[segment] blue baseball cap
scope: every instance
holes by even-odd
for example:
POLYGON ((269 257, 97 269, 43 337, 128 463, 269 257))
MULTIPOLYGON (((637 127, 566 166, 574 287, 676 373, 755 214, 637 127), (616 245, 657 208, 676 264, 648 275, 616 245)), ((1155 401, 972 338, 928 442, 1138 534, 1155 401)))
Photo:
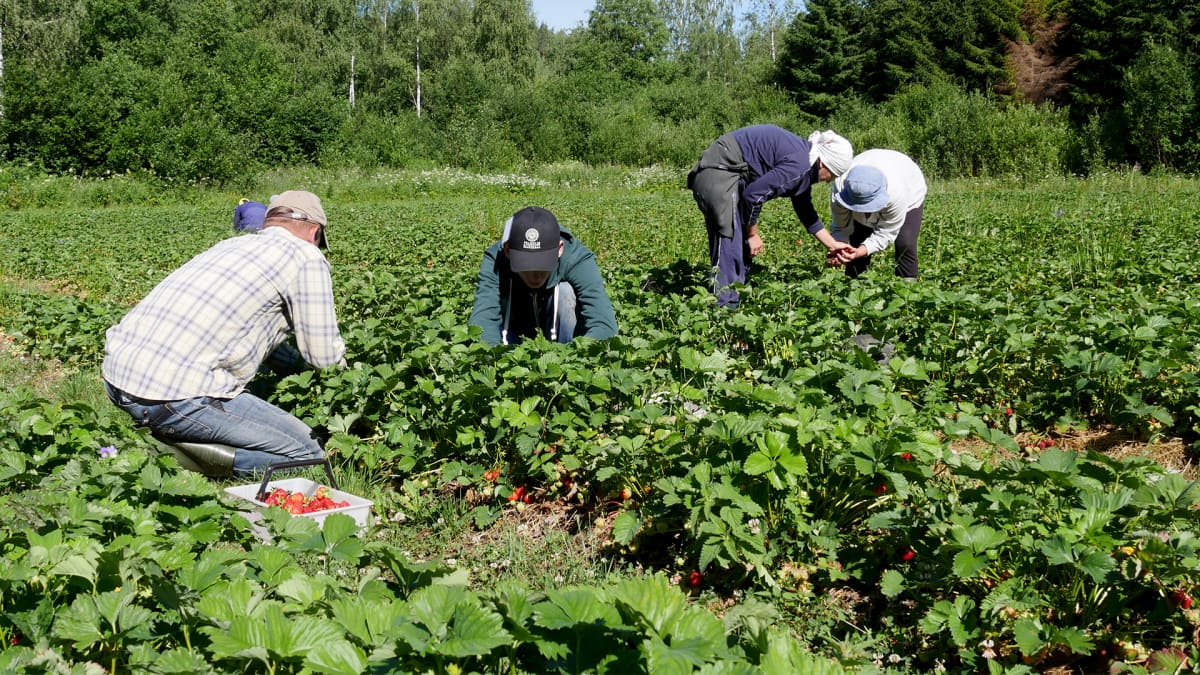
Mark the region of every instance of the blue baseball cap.
POLYGON ((844 177, 842 189, 835 194, 835 198, 839 204, 852 211, 859 212, 876 212, 886 206, 890 199, 887 190, 887 182, 885 177, 879 169, 865 165, 860 165, 851 168, 844 177))

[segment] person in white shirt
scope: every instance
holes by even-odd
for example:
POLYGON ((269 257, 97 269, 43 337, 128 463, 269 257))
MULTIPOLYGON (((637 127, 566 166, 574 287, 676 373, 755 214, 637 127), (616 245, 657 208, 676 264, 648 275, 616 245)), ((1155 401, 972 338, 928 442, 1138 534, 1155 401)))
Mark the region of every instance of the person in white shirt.
POLYGON ((913 160, 901 152, 887 149, 872 149, 855 156, 845 174, 835 180, 832 196, 831 213, 833 222, 832 233, 836 240, 849 243, 851 247, 833 250, 826 258, 829 266, 844 266, 848 276, 855 277, 868 270, 872 255, 895 244, 895 275, 907 281, 915 281, 918 276, 917 242, 920 231, 927 188, 923 173, 913 160))

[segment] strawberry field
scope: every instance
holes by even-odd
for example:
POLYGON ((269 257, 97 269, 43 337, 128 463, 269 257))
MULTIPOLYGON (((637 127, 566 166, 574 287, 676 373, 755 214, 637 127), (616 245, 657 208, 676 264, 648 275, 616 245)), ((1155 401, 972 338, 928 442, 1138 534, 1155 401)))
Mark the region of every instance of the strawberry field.
MULTIPOLYGON (((376 505, 377 525, 358 535, 349 517, 333 514, 321 526, 278 510, 267 517, 274 543, 263 546, 218 483, 182 471, 109 407, 47 396, 27 386, 6 386, 0 407, 0 631, 5 672, 487 672, 728 673, 863 672, 1200 672, 1200 493, 1195 468, 1200 430, 1200 189, 1193 180, 1117 175, 1033 182, 965 181, 932 184, 920 244, 922 279, 907 285, 892 278, 889 250, 857 281, 824 267, 824 255, 783 204, 770 204, 761 226, 767 247, 736 311, 718 309, 708 289, 702 222, 678 171, 546 170, 534 177, 411 172, 387 176, 312 176, 302 180, 327 202, 335 286, 350 368, 273 381, 272 399, 325 433, 333 467, 376 505), (530 203, 546 206, 598 255, 622 333, 610 341, 489 347, 466 325, 480 256, 512 212, 530 203), (410 513, 451 501, 473 532, 484 534, 533 512, 558 514, 625 571, 618 582, 529 585, 435 559, 418 561, 391 540, 410 513), (853 345, 864 333, 895 347, 888 359, 853 345)), ((9 187, 8 204, 46 204, 42 191, 61 190, 59 205, 0 209, 7 244, 0 252, 0 325, 14 355, 97 376, 105 329, 172 269, 230 232, 231 197, 196 191, 177 201, 50 185, 9 187)))

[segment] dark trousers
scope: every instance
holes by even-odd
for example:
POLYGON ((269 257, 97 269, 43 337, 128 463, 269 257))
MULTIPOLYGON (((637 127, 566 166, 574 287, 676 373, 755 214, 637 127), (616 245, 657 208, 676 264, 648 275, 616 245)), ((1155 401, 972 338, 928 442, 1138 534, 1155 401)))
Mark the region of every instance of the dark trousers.
MULTIPOLYGON (((923 204, 907 212, 902 226, 894 243, 895 251, 895 275, 902 278, 918 278, 918 248, 917 244, 923 217, 923 204)), ((853 246, 858 247, 875 231, 855 221, 849 242, 853 246)), ((853 261, 846 265, 846 274, 850 277, 857 277, 870 267, 871 255, 853 261)))
POLYGON ((739 295, 730 285, 736 283, 745 283, 751 258, 748 245, 743 236, 743 228, 740 215, 736 211, 733 220, 733 237, 724 237, 712 228, 708 229, 710 260, 713 270, 713 287, 718 306, 736 307, 739 301, 739 295))

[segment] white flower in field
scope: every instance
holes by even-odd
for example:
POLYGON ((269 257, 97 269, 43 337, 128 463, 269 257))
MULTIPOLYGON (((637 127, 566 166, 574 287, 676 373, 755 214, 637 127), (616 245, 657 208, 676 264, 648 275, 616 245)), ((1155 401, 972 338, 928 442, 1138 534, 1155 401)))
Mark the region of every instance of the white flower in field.
POLYGON ((527 188, 548 186, 548 182, 520 174, 475 174, 461 169, 443 168, 432 170, 422 171, 413 175, 413 182, 419 183, 426 182, 435 182, 443 186, 454 186, 465 184, 519 187, 527 188))
POLYGON ((997 653, 994 649, 994 641, 990 639, 985 639, 978 644, 984 648, 980 655, 986 659, 993 659, 997 657, 997 653))
POLYGON ((445 561, 446 564, 450 566, 456 566, 458 562, 456 558, 447 558, 445 561))
POLYGON ((759 519, 753 518, 746 522, 752 534, 756 535, 760 534, 761 528, 759 519))

